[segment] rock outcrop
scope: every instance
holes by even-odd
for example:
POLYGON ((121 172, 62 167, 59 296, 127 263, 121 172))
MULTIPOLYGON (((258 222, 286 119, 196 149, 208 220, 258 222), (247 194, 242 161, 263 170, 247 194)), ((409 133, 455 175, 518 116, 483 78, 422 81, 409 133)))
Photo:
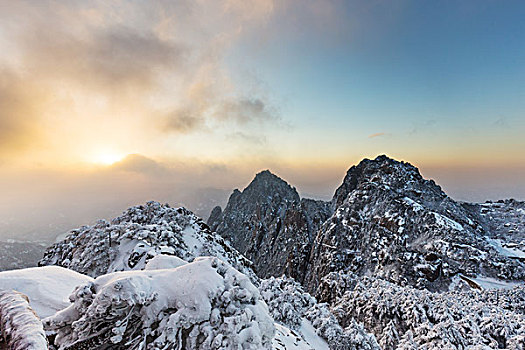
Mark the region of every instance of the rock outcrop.
POLYGON ((270 276, 278 276, 285 274, 301 281, 306 270, 312 242, 318 228, 329 216, 331 212, 329 203, 307 199, 301 199, 296 189, 277 176, 266 170, 256 175, 254 179, 242 192, 235 190, 231 195, 227 205, 223 211, 218 207, 213 210, 208 221, 210 227, 230 242, 238 250, 254 263, 254 267, 258 275, 263 278, 270 276))

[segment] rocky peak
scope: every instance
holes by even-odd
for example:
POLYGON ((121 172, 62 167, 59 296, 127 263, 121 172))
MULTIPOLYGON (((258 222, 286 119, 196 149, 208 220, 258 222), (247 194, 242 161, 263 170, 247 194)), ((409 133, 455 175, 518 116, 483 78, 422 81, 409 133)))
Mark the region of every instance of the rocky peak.
MULTIPOLYGON (((380 156, 373 160, 366 159, 350 168, 342 184, 337 190, 331 203, 335 213, 320 228, 313 244, 305 282, 312 291, 318 287, 321 279, 331 273, 355 273, 359 275, 374 275, 394 282, 432 290, 446 290, 458 275, 500 278, 511 281, 522 279, 525 273, 524 266, 520 261, 521 253, 519 242, 501 243, 503 235, 491 237, 490 230, 496 220, 486 220, 489 210, 497 211, 493 205, 471 206, 463 205, 448 197, 434 181, 424 179, 416 167, 408 163, 397 161, 384 156, 380 156)), ((503 228, 519 229, 519 219, 512 219, 521 213, 516 209, 515 213, 501 219, 503 228)), ((499 213, 493 217, 502 217, 499 213)))
POLYGON ((432 180, 427 180, 423 178, 419 172, 418 168, 409 163, 392 159, 385 155, 381 155, 373 159, 364 159, 357 165, 352 166, 348 171, 341 185, 336 191, 332 200, 332 205, 334 209, 340 206, 350 193, 359 187, 368 184, 374 184, 378 186, 400 192, 413 199, 420 197, 423 192, 429 193, 437 199, 443 199, 447 196, 438 185, 432 180))
POLYGON ((242 192, 235 190, 232 194, 222 214, 219 207, 214 209, 208 220, 208 225, 214 230, 232 243, 234 247, 253 261, 256 269, 260 276, 279 276, 284 273, 300 280, 303 276, 312 241, 318 228, 331 214, 329 206, 326 202, 301 199, 296 189, 280 178, 269 171, 265 170, 256 175, 252 181, 242 192))
POLYGON ((296 189, 288 184, 288 183, 268 170, 265 170, 258 173, 249 185, 244 190, 242 194, 249 197, 253 200, 260 202, 264 202, 271 201, 275 197, 285 200, 298 202, 300 199, 299 195, 296 189))

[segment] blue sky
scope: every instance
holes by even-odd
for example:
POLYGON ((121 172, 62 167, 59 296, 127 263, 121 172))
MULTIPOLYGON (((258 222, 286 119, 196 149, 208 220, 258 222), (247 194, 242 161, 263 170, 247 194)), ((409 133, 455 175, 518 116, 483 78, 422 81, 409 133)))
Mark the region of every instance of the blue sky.
MULTIPOLYGON (((378 133, 391 138, 384 144, 401 153, 410 151, 419 140, 425 151, 442 152, 441 158, 447 158, 446 152, 458 152, 450 143, 461 144, 465 142, 476 145, 482 149, 496 147, 501 155, 522 153, 514 147, 525 146, 525 141, 515 142, 525 130, 525 6, 519 2, 473 1, 458 2, 442 1, 411 1, 407 2, 375 2, 371 5, 345 4, 338 8, 335 26, 320 29, 303 22, 295 31, 282 24, 282 30, 290 34, 276 34, 263 41, 257 35, 247 36, 228 58, 231 67, 241 66, 247 71, 255 72, 276 97, 283 99, 283 112, 293 125, 307 134, 324 132, 331 133, 331 138, 341 146, 340 138, 348 137, 357 139, 378 133), (352 12, 360 7, 365 7, 357 16, 352 12), (417 133, 424 133, 424 140, 417 139, 417 133)), ((238 77, 241 87, 244 75, 238 77)))

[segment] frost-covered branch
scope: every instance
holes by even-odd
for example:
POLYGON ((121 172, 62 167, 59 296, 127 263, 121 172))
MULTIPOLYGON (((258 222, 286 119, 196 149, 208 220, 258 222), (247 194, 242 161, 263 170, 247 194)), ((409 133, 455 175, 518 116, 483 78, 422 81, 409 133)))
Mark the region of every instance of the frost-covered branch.
POLYGON ((3 342, 6 349, 15 350, 44 350, 48 348, 47 340, 43 328, 42 323, 38 317, 30 307, 26 296, 16 291, 0 291, 0 349, 3 342))

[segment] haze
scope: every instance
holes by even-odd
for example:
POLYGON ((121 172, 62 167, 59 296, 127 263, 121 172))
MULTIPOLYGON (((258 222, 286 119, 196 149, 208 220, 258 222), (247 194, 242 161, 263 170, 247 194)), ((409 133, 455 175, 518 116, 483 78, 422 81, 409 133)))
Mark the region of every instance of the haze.
POLYGON ((18 1, 0 0, 0 238, 50 239, 71 228, 116 215, 129 206, 151 200, 186 206, 206 218, 213 205, 224 204, 233 188, 244 188, 261 169, 270 169, 298 188, 302 196, 329 199, 352 163, 381 154, 411 162, 455 199, 473 201, 506 198, 525 199, 525 5, 521 2, 472 1, 444 2, 399 1, 316 1, 310 0, 138 1, 50 0, 18 1))

